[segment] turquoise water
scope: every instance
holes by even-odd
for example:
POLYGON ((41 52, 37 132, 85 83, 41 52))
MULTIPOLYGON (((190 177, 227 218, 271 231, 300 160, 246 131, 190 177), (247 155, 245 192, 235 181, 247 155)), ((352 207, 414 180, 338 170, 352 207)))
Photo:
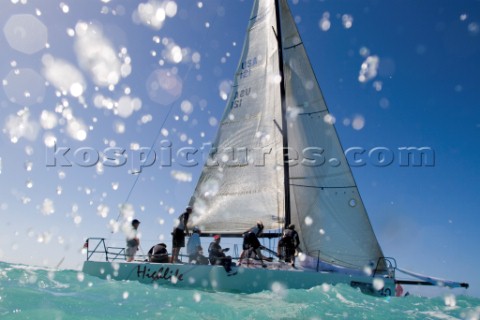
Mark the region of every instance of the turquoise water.
POLYGON ((383 319, 480 319, 480 299, 467 296, 454 296, 450 290, 445 297, 426 298, 412 295, 404 298, 376 298, 365 295, 347 286, 326 286, 305 290, 287 290, 275 293, 269 291, 253 294, 240 294, 220 293, 159 287, 132 282, 108 281, 85 275, 80 272, 71 270, 54 271, 33 267, 0 263, 0 319, 192 319, 383 319))

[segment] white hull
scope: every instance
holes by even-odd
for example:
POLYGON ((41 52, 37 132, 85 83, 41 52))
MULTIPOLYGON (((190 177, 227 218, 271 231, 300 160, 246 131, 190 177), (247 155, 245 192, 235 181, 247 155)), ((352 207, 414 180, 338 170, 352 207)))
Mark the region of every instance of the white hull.
POLYGON ((142 262, 111 262, 85 261, 83 267, 83 272, 90 275, 106 279, 138 281, 145 284, 167 285, 176 287, 240 293, 252 293, 267 290, 276 290, 281 288, 298 289, 305 289, 324 284, 335 285, 341 283, 360 288, 363 293, 379 296, 389 296, 395 293, 395 281, 391 278, 377 278, 360 275, 352 275, 329 272, 320 272, 292 269, 288 270, 264 268, 236 267, 237 275, 228 275, 222 266, 183 264, 165 264, 142 262), (383 288, 375 291, 374 287, 378 287, 383 281, 383 288))

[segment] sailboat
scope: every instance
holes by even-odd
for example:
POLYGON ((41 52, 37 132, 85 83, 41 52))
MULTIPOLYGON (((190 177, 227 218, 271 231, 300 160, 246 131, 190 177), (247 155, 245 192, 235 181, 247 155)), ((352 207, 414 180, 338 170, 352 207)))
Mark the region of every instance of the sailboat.
POLYGON ((286 0, 255 0, 248 25, 246 37, 232 87, 210 156, 206 162, 190 202, 193 212, 189 220, 190 229, 198 225, 204 234, 238 238, 258 221, 262 221, 266 231, 264 236, 276 239, 287 226, 294 223, 300 239, 298 266, 294 268, 279 261, 268 263, 266 268, 242 265, 236 268, 237 273, 233 276, 219 266, 184 264, 163 264, 144 262, 119 262, 117 258, 123 258, 122 253, 112 256, 112 248, 107 247, 103 238, 90 238, 90 242, 98 241, 96 247, 89 249, 83 268, 84 273, 110 279, 127 280, 212 290, 249 293, 278 288, 309 288, 320 285, 347 284, 375 297, 395 295, 395 286, 399 284, 436 285, 468 288, 468 284, 438 279, 410 273, 416 280, 400 280, 396 278, 397 265, 395 259, 385 257, 377 240, 337 134, 332 120, 286 0), (94 261, 93 256, 101 252, 107 261, 94 261))

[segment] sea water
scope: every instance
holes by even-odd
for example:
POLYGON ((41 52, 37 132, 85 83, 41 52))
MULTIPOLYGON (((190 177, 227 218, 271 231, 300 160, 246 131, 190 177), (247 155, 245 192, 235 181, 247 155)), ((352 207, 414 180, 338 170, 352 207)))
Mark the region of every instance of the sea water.
POLYGON ((237 294, 147 285, 132 281, 109 281, 90 276, 74 270, 62 270, 56 271, 29 266, 0 263, 0 319, 191 319, 369 319, 480 319, 480 299, 468 296, 448 294, 440 297, 429 298, 411 295, 400 298, 378 298, 365 295, 346 285, 329 286, 325 285, 306 290, 287 290, 268 291, 252 294, 237 294))

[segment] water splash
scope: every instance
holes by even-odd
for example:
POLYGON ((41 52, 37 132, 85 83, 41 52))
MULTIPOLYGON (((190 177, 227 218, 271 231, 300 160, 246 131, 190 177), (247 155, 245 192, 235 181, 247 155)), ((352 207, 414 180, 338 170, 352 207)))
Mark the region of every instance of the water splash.
POLYGON ((48 34, 48 29, 38 18, 30 14, 17 14, 10 17, 4 25, 3 32, 11 48, 26 54, 33 54, 45 48, 47 44, 48 34))
POLYGON ((151 73, 147 80, 147 89, 149 97, 151 100, 160 104, 166 106, 172 103, 177 100, 180 96, 182 92, 183 86, 182 80, 170 69, 158 69, 151 73))
POLYGON ((376 77, 380 60, 378 56, 374 55, 370 56, 368 56, 362 64, 360 70, 358 80, 363 83, 368 81, 376 77))

